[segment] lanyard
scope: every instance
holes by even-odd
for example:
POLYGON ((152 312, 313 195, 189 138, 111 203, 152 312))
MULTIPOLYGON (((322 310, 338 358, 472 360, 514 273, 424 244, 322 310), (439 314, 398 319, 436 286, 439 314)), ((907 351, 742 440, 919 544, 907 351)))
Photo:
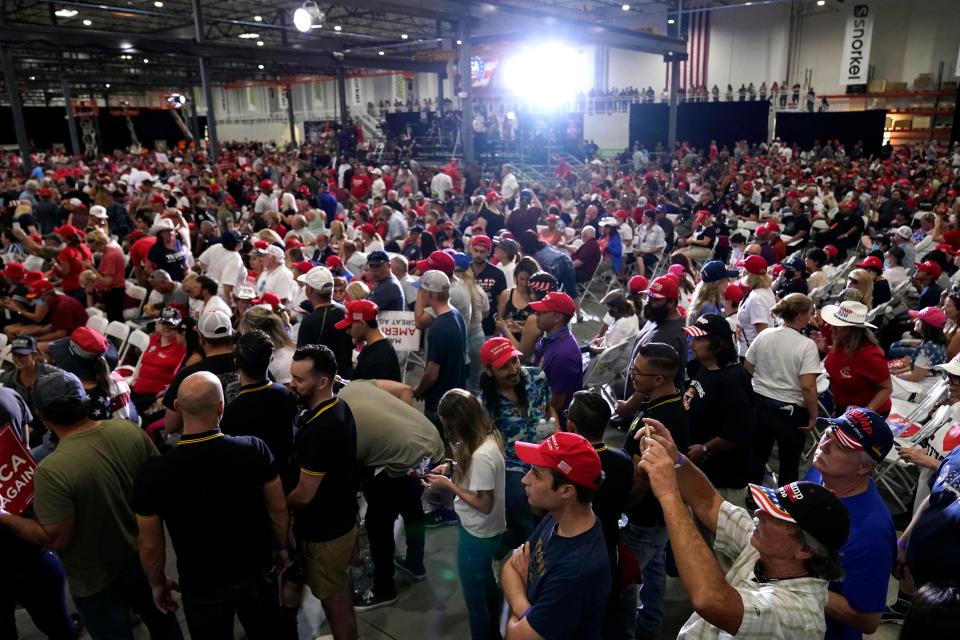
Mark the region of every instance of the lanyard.
POLYGON ((272 383, 268 381, 262 385, 257 387, 240 390, 237 394, 236 398, 246 393, 251 393, 261 391, 266 389, 270 387, 272 383))

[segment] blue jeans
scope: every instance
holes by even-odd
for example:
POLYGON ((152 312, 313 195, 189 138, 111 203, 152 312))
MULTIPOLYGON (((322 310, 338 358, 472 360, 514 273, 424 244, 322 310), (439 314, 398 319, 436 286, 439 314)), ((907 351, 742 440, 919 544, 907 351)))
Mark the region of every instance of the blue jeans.
POLYGON ((182 632, 174 614, 163 614, 155 607, 151 589, 135 555, 129 564, 113 582, 94 595, 85 597, 74 596, 73 599, 78 612, 93 640, 135 640, 129 622, 129 608, 138 613, 149 631, 151 640, 183 640, 182 632))
POLYGON ((888 351, 887 357, 891 359, 903 358, 908 357, 912 357, 919 347, 908 345, 910 344, 904 345, 900 340, 892 343, 888 351))
POLYGON ((480 351, 486 339, 481 324, 468 329, 467 344, 470 361, 468 368, 468 375, 466 383, 467 389, 474 393, 479 391, 478 381, 482 368, 480 358, 480 351))
POLYGON ((643 527, 629 525, 621 531, 622 538, 634 553, 637 562, 643 573, 643 583, 639 590, 640 605, 637 610, 635 638, 658 638, 663 614, 663 602, 665 595, 666 576, 665 571, 665 548, 669 538, 666 527, 643 527))
POLYGON ((504 545, 509 549, 515 548, 527 540, 534 530, 536 521, 521 481, 526 473, 525 471, 508 470, 505 473, 505 511, 507 531, 504 535, 504 545))
POLYGON ((457 566, 469 620, 471 640, 488 640, 499 637, 499 619, 502 602, 502 594, 495 581, 492 563, 502 557, 501 535, 485 538, 479 538, 469 533, 461 525, 459 532, 457 555, 457 566))
POLYGON ((256 577, 238 585, 207 593, 182 594, 184 613, 191 637, 213 640, 232 640, 234 636, 234 617, 238 618, 249 640, 265 640, 279 638, 297 638, 296 628, 282 624, 278 583, 276 576, 266 575, 256 577))
POLYGON ((63 566, 56 554, 48 550, 38 550, 31 559, 20 558, 14 570, 7 566, 0 580, 0 638, 17 638, 15 611, 18 602, 28 613, 40 632, 54 640, 73 640, 78 637, 67 609, 65 594, 65 575, 63 566))

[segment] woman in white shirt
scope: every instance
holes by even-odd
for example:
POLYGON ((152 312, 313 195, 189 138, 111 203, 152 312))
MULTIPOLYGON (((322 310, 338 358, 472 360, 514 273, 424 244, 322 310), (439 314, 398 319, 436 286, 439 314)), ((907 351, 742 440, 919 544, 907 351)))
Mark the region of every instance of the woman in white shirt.
POLYGON ((747 271, 744 282, 750 291, 740 306, 737 315, 738 326, 737 333, 740 356, 746 355, 747 349, 761 331, 774 324, 774 320, 771 311, 776 303, 776 299, 771 287, 772 281, 767 272, 767 261, 759 255, 751 255, 739 264, 747 271))
POLYGON ((454 508, 460 520, 457 560, 458 572, 467 609, 472 640, 478 640, 493 637, 498 627, 502 596, 494 577, 492 564, 503 557, 506 551, 501 544, 501 537, 506 528, 505 509, 505 476, 504 445, 500 433, 489 420, 475 397, 463 389, 452 389, 444 394, 438 406, 438 413, 447 437, 455 452, 455 459, 434 468, 424 479, 424 486, 452 491, 455 495, 454 508))
POLYGON ((639 334, 639 320, 634 307, 621 290, 615 290, 610 292, 603 298, 602 303, 607 305, 607 314, 604 318, 605 332, 591 341, 590 349, 593 354, 599 354, 607 348, 615 346, 627 340, 631 340, 639 334))
POLYGON ((281 317, 271 310, 259 305, 251 307, 240 320, 239 331, 242 334, 255 330, 264 331, 271 340, 274 350, 268 369, 273 381, 285 385, 291 382, 292 378, 290 369, 295 348, 294 344, 281 317))

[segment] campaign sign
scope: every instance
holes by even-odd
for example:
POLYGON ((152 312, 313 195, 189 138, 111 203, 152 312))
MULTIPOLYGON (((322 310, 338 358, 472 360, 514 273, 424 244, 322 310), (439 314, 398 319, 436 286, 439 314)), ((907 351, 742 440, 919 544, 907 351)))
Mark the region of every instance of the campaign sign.
POLYGON ((420 330, 415 327, 414 312, 410 311, 383 311, 378 314, 379 329, 391 342, 396 351, 417 351, 420 347, 420 330))
POLYGON ((6 423, 0 430, 0 508, 12 514, 19 515, 30 505, 34 496, 34 476, 36 465, 29 452, 15 434, 10 424, 6 423))

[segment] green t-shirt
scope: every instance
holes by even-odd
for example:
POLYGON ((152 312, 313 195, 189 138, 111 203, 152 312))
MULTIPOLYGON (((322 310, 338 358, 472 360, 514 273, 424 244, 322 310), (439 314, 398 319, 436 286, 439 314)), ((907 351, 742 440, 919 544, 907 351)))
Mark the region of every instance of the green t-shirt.
POLYGON ((154 445, 140 428, 128 421, 113 419, 104 421, 94 429, 62 438, 54 451, 37 466, 35 478, 35 512, 41 525, 73 519, 74 531, 72 540, 58 553, 65 567, 71 593, 76 596, 89 597, 107 587, 129 563, 137 561, 137 525, 132 505, 134 482, 140 468, 148 458, 158 453, 154 445))

